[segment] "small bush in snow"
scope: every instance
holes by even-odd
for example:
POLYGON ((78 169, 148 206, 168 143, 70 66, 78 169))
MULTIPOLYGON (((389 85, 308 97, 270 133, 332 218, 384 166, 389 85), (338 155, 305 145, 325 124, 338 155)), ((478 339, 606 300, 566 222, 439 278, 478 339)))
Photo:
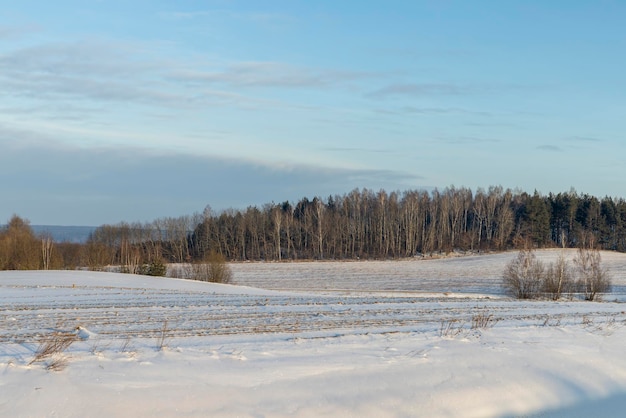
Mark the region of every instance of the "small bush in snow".
POLYGON ((156 347, 157 351, 161 351, 165 348, 167 347, 167 343, 169 339, 169 336, 170 332, 168 328, 168 321, 164 320, 161 331, 158 335, 156 347))
POLYGON ((506 294, 521 299, 537 298, 542 288, 542 284, 544 273, 544 269, 543 264, 539 261, 531 250, 521 250, 515 259, 508 263, 503 274, 503 286, 506 294))
POLYGON ((454 337, 460 334, 465 331, 463 322, 459 320, 455 319, 445 320, 441 322, 439 335, 442 337, 454 337))
POLYGON ((494 327, 499 320, 495 318, 492 314, 489 314, 485 312, 480 312, 482 313, 475 314, 472 319, 471 329, 486 329, 494 327))
POLYGON ((601 266, 601 257, 599 251, 594 249, 584 249, 580 248, 574 260, 578 274, 577 289, 583 295, 586 300, 593 301, 599 293, 604 293, 610 291, 611 285, 611 280, 608 271, 601 266))
POLYGON ((543 291, 551 300, 559 300, 563 294, 571 291, 573 283, 573 274, 572 270, 562 254, 561 254, 555 263, 550 263, 547 268, 543 280, 543 291))
POLYGON ((140 267, 139 274, 151 276, 165 276, 167 272, 167 267, 161 259, 156 259, 151 262, 140 267))
POLYGON ((39 347, 35 352, 33 359, 28 364, 30 365, 36 362, 46 361, 46 369, 56 371, 62 370, 67 364, 67 359, 63 354, 77 339, 77 335, 72 332, 55 331, 51 334, 43 337, 40 341, 39 347))
POLYGON ((212 250, 204 259, 185 264, 170 266, 169 276, 171 277, 226 284, 232 282, 232 272, 224 256, 212 250))
POLYGON ((190 266, 191 270, 191 279, 215 283, 222 283, 226 284, 231 282, 232 278, 232 273, 228 264, 224 256, 212 250, 202 261, 192 263, 190 266))
POLYGON ((559 300, 564 293, 580 293, 586 300, 593 301, 600 294, 610 291, 611 285, 610 275, 606 269, 601 266, 601 259, 599 251, 595 249, 580 248, 574 260, 574 268, 571 267, 561 254, 556 262, 548 264, 547 268, 537 259, 531 250, 523 250, 518 253, 517 257, 508 263, 503 274, 503 286, 506 294, 521 299, 528 299, 542 297, 548 297, 553 300, 559 300))

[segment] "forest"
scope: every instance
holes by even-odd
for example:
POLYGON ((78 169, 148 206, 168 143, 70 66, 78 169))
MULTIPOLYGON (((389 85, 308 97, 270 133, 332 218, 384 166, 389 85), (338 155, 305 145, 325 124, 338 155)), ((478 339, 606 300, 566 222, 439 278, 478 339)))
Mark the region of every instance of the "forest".
POLYGON ((601 199, 572 190, 564 193, 543 195, 536 191, 532 194, 494 186, 474 192, 467 188, 450 186, 443 190, 391 192, 356 189, 346 194, 319 198, 303 198, 297 202, 269 203, 261 207, 251 206, 243 210, 229 209, 216 213, 208 207, 201 213, 173 218, 161 218, 148 223, 122 223, 97 227, 85 244, 58 243, 45 236, 36 236, 28 229, 28 222, 15 215, 0 232, 0 269, 59 268, 87 267, 96 270, 108 266, 120 266, 133 273, 154 264, 200 262, 215 253, 231 261, 343 260, 388 259, 428 256, 456 251, 467 252, 498 251, 527 248, 564 247, 581 247, 593 242, 598 249, 626 252, 626 201, 621 198, 605 197, 601 199))

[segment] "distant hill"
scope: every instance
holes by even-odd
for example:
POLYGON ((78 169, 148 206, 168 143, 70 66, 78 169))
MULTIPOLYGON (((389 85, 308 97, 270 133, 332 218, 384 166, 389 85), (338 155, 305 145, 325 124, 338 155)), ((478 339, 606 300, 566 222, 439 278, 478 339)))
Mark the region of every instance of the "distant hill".
POLYGON ((38 235, 43 234, 49 234, 55 242, 61 242, 82 243, 86 242, 90 235, 97 227, 87 226, 64 226, 42 225, 31 225, 33 232, 38 235))

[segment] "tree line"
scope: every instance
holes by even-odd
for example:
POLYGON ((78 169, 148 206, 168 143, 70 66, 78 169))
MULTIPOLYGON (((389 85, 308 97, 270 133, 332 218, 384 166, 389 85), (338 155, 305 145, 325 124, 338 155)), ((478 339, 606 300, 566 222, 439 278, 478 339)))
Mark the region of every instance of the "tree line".
POLYGON ((460 251, 496 251, 527 248, 562 247, 582 247, 593 241, 598 249, 626 251, 626 202, 622 198, 596 197, 571 191, 564 193, 543 195, 536 191, 532 194, 494 186, 476 191, 450 186, 443 190, 391 192, 356 189, 348 193, 321 198, 303 198, 297 202, 270 203, 241 210, 229 209, 216 213, 208 208, 202 213, 174 218, 165 218, 146 223, 123 223, 99 226, 84 244, 54 243, 47 238, 28 233, 28 223, 16 216, 0 232, 0 268, 71 268, 82 266, 97 269, 110 265, 123 266, 125 271, 138 272, 160 263, 186 263, 205 260, 212 253, 231 261, 260 261, 346 259, 391 259, 460 251), (23 261, 16 253, 29 253, 37 260, 23 261), (17 241, 30 243, 23 248, 17 245, 17 241))
POLYGON ((443 190, 391 192, 363 189, 322 199, 318 197, 312 199, 304 198, 296 203, 267 204, 260 208, 252 206, 244 210, 229 210, 218 214, 206 213, 189 236, 188 249, 190 257, 200 257, 211 248, 232 260, 371 259, 401 258, 455 251, 482 251, 552 247, 581 247, 592 239, 600 249, 626 251, 626 200, 607 197, 601 199, 574 191, 544 196, 537 192, 530 194, 494 186, 487 190, 449 187, 443 190))

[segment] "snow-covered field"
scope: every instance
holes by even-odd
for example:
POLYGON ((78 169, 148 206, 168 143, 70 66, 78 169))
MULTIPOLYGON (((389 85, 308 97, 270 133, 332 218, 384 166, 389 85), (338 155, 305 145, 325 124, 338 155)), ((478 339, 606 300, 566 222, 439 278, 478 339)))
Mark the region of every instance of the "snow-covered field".
MULTIPOLYGON (((245 263, 232 265, 236 287, 172 279, 90 272, 0 272, 0 417, 211 417, 218 416, 269 417, 369 416, 376 417, 513 417, 518 416, 575 417, 622 417, 626 408, 626 291, 626 254, 603 253, 603 263, 611 272, 616 290, 601 302, 570 300, 520 302, 502 296, 499 282, 502 269, 515 252, 471 257, 379 262, 245 263), (76 336, 66 351, 32 362, 42 341, 55 334, 76 336)), ((556 259, 558 250, 537 253, 544 260, 556 259)))

